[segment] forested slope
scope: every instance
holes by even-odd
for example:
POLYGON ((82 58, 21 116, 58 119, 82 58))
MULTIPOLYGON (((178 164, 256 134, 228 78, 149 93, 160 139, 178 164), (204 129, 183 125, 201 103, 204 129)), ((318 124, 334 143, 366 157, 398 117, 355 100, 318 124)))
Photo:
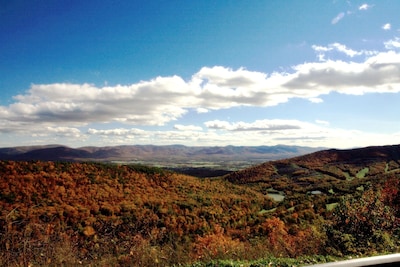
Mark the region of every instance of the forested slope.
POLYGON ((180 263, 206 262, 215 259, 253 260, 272 255, 294 257, 309 255, 332 255, 339 256, 389 252, 398 250, 399 217, 399 188, 398 159, 393 155, 382 157, 382 153, 372 159, 364 160, 355 156, 344 160, 328 151, 297 158, 267 163, 219 178, 203 179, 178 174, 157 168, 151 168, 139 165, 116 165, 112 164, 26 161, 0 161, 0 265, 59 265, 94 264, 100 266, 169 266, 180 263), (274 194, 282 195, 281 199, 274 198, 274 194))

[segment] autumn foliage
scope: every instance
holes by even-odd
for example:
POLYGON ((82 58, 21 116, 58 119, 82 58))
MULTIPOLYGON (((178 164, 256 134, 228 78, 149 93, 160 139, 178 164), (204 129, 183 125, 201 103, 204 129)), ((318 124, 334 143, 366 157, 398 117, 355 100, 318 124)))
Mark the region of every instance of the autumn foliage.
POLYGON ((320 176, 322 183, 315 182, 316 176, 309 175, 307 183, 319 185, 295 191, 310 173, 315 172, 296 165, 285 166, 262 165, 260 169, 251 169, 246 171, 252 178, 247 180, 239 172, 225 178, 202 179, 179 174, 153 167, 96 163, 0 161, 0 265, 17 266, 33 264, 59 266, 95 263, 100 266, 170 266, 176 264, 217 259, 233 259, 248 260, 261 258, 269 255, 295 257, 306 255, 328 254, 343 255, 355 253, 367 253, 367 247, 372 245, 375 251, 394 251, 398 248, 397 238, 399 221, 399 184, 397 174, 393 172, 379 179, 375 176, 368 178, 349 181, 320 176), (285 190, 285 201, 277 202, 268 196, 266 189, 271 187, 285 190), (306 191, 320 188, 327 191, 322 194, 313 195, 306 191), (337 208, 330 212, 326 207, 333 202, 337 202, 337 208), (273 179, 280 173, 285 173, 285 177, 273 179), (353 193, 334 193, 340 190, 353 193), (357 190, 363 184, 364 189, 357 190))

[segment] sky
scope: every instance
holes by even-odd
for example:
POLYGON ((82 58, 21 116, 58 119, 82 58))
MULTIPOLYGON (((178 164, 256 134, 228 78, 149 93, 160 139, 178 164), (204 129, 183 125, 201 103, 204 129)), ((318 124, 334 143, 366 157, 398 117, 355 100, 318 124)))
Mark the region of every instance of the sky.
POLYGON ((135 1, 123 0, 16 0, 12 1, 0 0, 0 147, 53 144, 60 144, 72 147, 150 144, 154 145, 223 146, 295 145, 314 147, 349 148, 380 145, 400 144, 400 0, 357 1, 349 0, 266 1, 204 0, 135 1))

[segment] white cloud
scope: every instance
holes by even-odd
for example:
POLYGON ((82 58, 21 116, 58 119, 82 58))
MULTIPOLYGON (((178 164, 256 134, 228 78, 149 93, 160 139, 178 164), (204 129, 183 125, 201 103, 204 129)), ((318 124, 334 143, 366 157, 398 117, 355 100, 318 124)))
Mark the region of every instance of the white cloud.
MULTIPOLYGON (((194 125, 175 125, 176 131, 140 131, 138 135, 132 136, 132 130, 135 132, 137 129, 124 129, 118 128, 114 129, 102 130, 89 129, 88 134, 93 138, 97 136, 102 138, 103 145, 114 144, 126 144, 133 141, 138 144, 148 144, 148 143, 161 145, 177 143, 187 145, 193 145, 193 143, 201 145, 216 145, 220 146, 227 145, 260 145, 260 140, 269 145, 279 144, 283 142, 280 138, 295 139, 297 135, 308 136, 307 141, 323 139, 321 136, 325 130, 319 126, 305 122, 294 120, 261 120, 250 122, 231 122, 216 120, 204 122, 208 130, 204 131, 201 127, 194 125), (243 134, 244 130, 247 133, 243 134)), ((300 139, 294 142, 301 144, 304 140, 300 139)), ((319 143, 314 146, 319 146, 319 143)))
POLYGON ((336 17, 332 19, 331 24, 337 24, 338 22, 344 18, 345 14, 346 13, 343 12, 339 13, 336 17))
POLYGON ((219 120, 205 122, 209 130, 205 131, 187 131, 183 130, 173 131, 144 131, 139 135, 132 136, 126 130, 126 135, 121 134, 120 128, 103 131, 96 130, 91 133, 92 137, 101 136, 103 145, 128 144, 133 141, 137 144, 152 144, 156 145, 175 144, 191 145, 195 144, 200 145, 218 146, 231 145, 275 145, 284 143, 290 145, 298 145, 318 147, 326 147, 347 148, 357 146, 382 145, 390 143, 395 144, 399 142, 400 134, 374 134, 348 129, 337 129, 329 127, 329 122, 321 120, 316 120, 315 124, 297 120, 262 120, 250 122, 231 122, 219 120))
POLYGON ((397 37, 384 43, 385 47, 390 51, 381 52, 365 50, 356 51, 340 43, 333 43, 325 46, 313 45, 312 49, 323 57, 324 61, 299 64, 284 72, 263 73, 240 68, 235 70, 221 66, 203 67, 187 81, 178 76, 163 77, 128 85, 105 86, 101 87, 89 84, 69 84, 65 83, 45 84, 34 84, 24 93, 14 97, 14 103, 6 106, 0 106, 0 139, 3 143, 13 137, 4 137, 14 135, 50 142, 73 140, 83 141, 101 139, 103 143, 120 144, 132 142, 157 144, 170 143, 192 144, 196 142, 212 145, 229 144, 259 144, 260 140, 267 140, 272 143, 284 140, 298 144, 307 140, 319 140, 316 144, 322 144, 332 137, 349 144, 343 136, 349 131, 327 129, 321 126, 328 126, 321 121, 310 124, 294 120, 260 120, 252 122, 230 122, 222 120, 211 120, 204 123, 203 127, 196 125, 185 125, 176 123, 172 131, 150 131, 137 128, 124 128, 134 125, 143 125, 158 126, 176 121, 190 111, 212 115, 212 111, 243 106, 267 107, 287 102, 293 98, 305 99, 315 103, 323 102, 321 96, 334 92, 345 94, 362 95, 368 93, 400 93, 400 52, 400 41, 397 37), (339 53, 351 58, 351 61, 326 59, 329 53, 339 53), (120 126, 111 129, 98 129, 116 124, 120 126))
POLYGON ((371 92, 391 92, 395 93, 400 91, 400 78, 397 73, 400 73, 400 55, 390 50, 389 52, 381 53, 371 57, 360 63, 339 61, 329 61, 317 63, 305 63, 294 67, 296 72, 287 77, 287 82, 281 85, 284 87, 292 90, 292 94, 298 93, 298 97, 304 97, 309 98, 335 91, 341 93, 359 95, 371 92))
POLYGON ((313 98, 309 98, 308 100, 313 103, 323 103, 323 99, 315 97, 313 98))
POLYGON ((326 46, 312 45, 312 49, 317 52, 324 52, 331 51, 333 48, 329 46, 327 48, 326 46))
POLYGON ((78 128, 64 127, 46 127, 45 131, 43 132, 42 133, 42 134, 45 133, 55 134, 56 136, 63 137, 68 137, 79 138, 83 136, 81 132, 78 128))
POLYGON ((243 145, 274 145, 281 144, 320 147, 326 147, 347 148, 357 146, 384 145, 400 143, 400 134, 374 134, 348 129, 337 129, 330 127, 328 122, 321 120, 317 120, 313 123, 296 120, 261 120, 250 122, 231 122, 220 120, 215 120, 204 123, 209 130, 200 130, 201 127, 193 125, 178 125, 175 130, 168 131, 148 130, 133 128, 125 128, 99 129, 89 128, 86 133, 80 133, 78 129, 60 127, 46 128, 41 130, 38 128, 28 133, 28 138, 21 139, 22 132, 11 136, 0 132, 0 144, 6 147, 15 135, 17 140, 26 140, 23 142, 19 141, 19 145, 58 143, 66 144, 73 143, 80 146, 98 145, 100 141, 103 146, 111 145, 142 144, 164 145, 169 144, 198 145, 206 146, 243 145), (53 135, 55 132, 66 133, 65 136, 53 135), (73 136, 68 133, 79 134, 79 138, 73 136))
POLYGON ((32 122, 50 122, 54 123, 67 121, 76 125, 85 125, 89 122, 104 122, 117 121, 129 124, 161 125, 169 121, 174 120, 183 115, 187 111, 183 108, 186 103, 191 103, 194 93, 188 85, 180 77, 175 76, 171 77, 159 77, 153 80, 136 84, 125 86, 104 87, 100 88, 87 84, 62 84, 32 85, 27 94, 15 96, 17 102, 4 109, 10 121, 15 119, 32 122))
POLYGON ((360 5, 358 9, 361 10, 367 10, 371 8, 372 6, 365 3, 361 5, 360 5))
POLYGON ((361 55, 362 53, 363 52, 358 52, 354 50, 347 48, 346 46, 339 43, 333 43, 332 45, 337 51, 342 52, 348 56, 353 57, 357 55, 361 55))
POLYGON ((386 31, 391 29, 391 24, 389 23, 387 23, 383 25, 382 28, 383 30, 387 30, 386 31))
POLYGON ((207 113, 210 111, 208 109, 200 107, 201 108, 198 108, 196 109, 197 113, 207 113))
POLYGON ((129 129, 123 128, 117 128, 113 129, 99 130, 91 128, 89 128, 87 132, 90 135, 95 135, 114 136, 125 136, 129 135, 140 136, 145 135, 145 131, 140 129, 133 128, 129 129))
POLYGON ((203 129, 202 127, 194 125, 187 125, 175 124, 174 127, 174 129, 181 131, 202 131, 203 129))
MULTIPOLYGON (((164 125, 169 122, 177 120, 190 110, 202 112, 241 106, 257 106, 261 107, 272 106, 287 102, 292 98, 303 98, 319 104, 322 100, 319 96, 333 92, 361 95, 372 92, 391 93, 400 92, 400 54, 393 51, 382 52, 372 55, 371 51, 355 51, 336 43, 325 47, 313 46, 314 51, 323 51, 336 50, 351 56, 363 54, 367 57, 360 62, 335 60, 329 60, 321 62, 309 62, 293 66, 291 72, 277 72, 269 74, 241 69, 235 70, 219 66, 202 68, 188 82, 177 76, 167 77, 159 77, 153 80, 140 82, 136 84, 99 87, 87 84, 58 84, 34 85, 25 93, 15 97, 16 101, 8 106, 0 106, 0 132, 13 132, 31 129, 63 126, 73 128, 85 126, 95 123, 112 123, 117 122, 129 125, 164 125)), ((385 43, 387 48, 399 46, 398 38, 385 43)))
POLYGON ((396 37, 393 39, 389 40, 384 43, 386 49, 393 50, 391 49, 396 49, 400 48, 400 38, 396 37))
POLYGON ((239 68, 237 71, 232 71, 232 69, 219 66, 211 68, 203 67, 199 72, 194 75, 193 80, 198 83, 199 81, 203 83, 208 81, 209 83, 217 85, 219 87, 225 88, 240 87, 246 87, 251 86, 258 83, 266 79, 266 74, 261 72, 249 71, 243 68, 239 68))
MULTIPOLYGON (((345 12, 341 12, 335 17, 331 20, 331 24, 336 24, 340 21, 346 16, 344 15, 350 16, 356 13, 357 11, 353 10, 348 10, 345 12)), ((365 3, 358 7, 358 11, 364 11, 365 11, 373 7, 373 5, 369 5, 365 3)), ((350 2, 348 2, 349 6, 351 6, 350 2)))
POLYGON ((325 61, 326 55, 326 53, 334 51, 342 53, 352 58, 356 56, 360 56, 365 55, 369 56, 378 54, 378 51, 368 50, 363 50, 357 51, 347 47, 348 46, 338 43, 333 43, 326 46, 312 45, 312 49, 319 54, 316 55, 318 55, 319 61, 325 61))
POLYGON ((223 130, 223 129, 227 130, 231 128, 231 124, 228 122, 226 121, 215 120, 211 121, 205 122, 205 126, 208 128, 213 129, 219 129, 223 130))
POLYGON ((275 131, 290 130, 294 130, 301 129, 305 124, 301 122, 296 120, 280 120, 274 119, 276 120, 258 120, 251 123, 242 122, 230 123, 231 122, 217 120, 205 122, 206 127, 210 129, 214 129, 232 131, 275 131))

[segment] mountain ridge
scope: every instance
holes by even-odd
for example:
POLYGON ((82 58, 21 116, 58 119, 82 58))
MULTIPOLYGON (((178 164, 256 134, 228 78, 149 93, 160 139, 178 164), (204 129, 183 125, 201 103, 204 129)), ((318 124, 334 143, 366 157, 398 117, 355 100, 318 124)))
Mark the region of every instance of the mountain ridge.
POLYGON ((388 145, 386 146, 371 146, 362 148, 350 149, 333 149, 323 150, 296 157, 266 162, 233 172, 224 177, 229 181, 238 184, 264 184, 277 189, 288 192, 293 190, 304 191, 310 189, 314 190, 318 189, 326 193, 335 186, 335 190, 343 190, 339 187, 345 182, 351 183, 361 179, 369 179, 381 175, 393 173, 400 173, 400 145, 388 145), (290 180, 290 186, 283 187, 278 184, 283 180, 290 180))
POLYGON ((302 155, 322 149, 309 147, 279 145, 275 146, 195 146, 173 145, 158 146, 154 145, 132 145, 110 146, 99 147, 91 146, 72 148, 62 145, 46 145, 44 146, 27 146, 0 148, 0 160, 24 160, 85 161, 155 161, 191 161, 196 160, 219 161, 223 160, 244 161, 255 161, 260 162, 302 155))

